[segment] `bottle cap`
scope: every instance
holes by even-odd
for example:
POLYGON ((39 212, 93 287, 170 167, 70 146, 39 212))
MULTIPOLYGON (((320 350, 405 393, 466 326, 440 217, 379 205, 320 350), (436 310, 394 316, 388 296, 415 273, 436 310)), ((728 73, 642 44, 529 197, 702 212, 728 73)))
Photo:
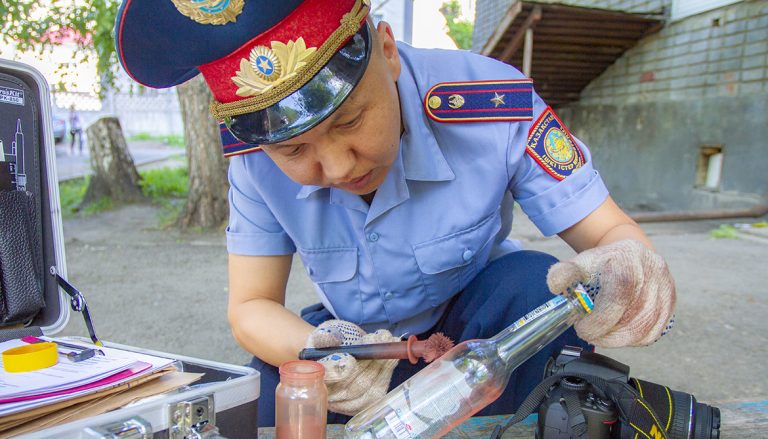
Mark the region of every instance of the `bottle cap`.
POLYGON ((325 370, 324 366, 318 362, 309 360, 293 360, 282 364, 279 368, 279 373, 282 379, 283 378, 294 380, 319 379, 323 379, 325 370))
POLYGON ((589 296, 585 291, 584 287, 579 283, 573 290, 575 296, 578 300, 587 313, 591 313, 594 306, 594 304, 592 300, 589 296))

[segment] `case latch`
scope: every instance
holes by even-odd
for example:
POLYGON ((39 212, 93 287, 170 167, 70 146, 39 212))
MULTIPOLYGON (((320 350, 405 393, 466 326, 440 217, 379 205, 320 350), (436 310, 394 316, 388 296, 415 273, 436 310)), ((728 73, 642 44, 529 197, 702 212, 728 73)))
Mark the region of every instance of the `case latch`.
POLYGON ((219 433, 218 429, 215 425, 215 411, 213 395, 208 395, 189 401, 185 401, 170 405, 169 410, 170 420, 169 435, 170 439, 203 439, 224 438, 219 433))
POLYGON ((140 417, 136 416, 128 419, 96 427, 88 427, 83 430, 84 437, 98 439, 151 439, 153 435, 151 424, 147 421, 140 417))

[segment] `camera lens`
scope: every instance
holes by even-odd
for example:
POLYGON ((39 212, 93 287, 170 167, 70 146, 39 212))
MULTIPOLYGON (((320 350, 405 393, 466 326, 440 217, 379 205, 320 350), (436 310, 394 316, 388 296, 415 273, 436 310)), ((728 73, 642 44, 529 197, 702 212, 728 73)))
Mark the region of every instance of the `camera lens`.
POLYGON ((720 419, 720 409, 701 403, 696 402, 695 398, 692 397, 694 402, 694 416, 693 431, 691 437, 696 439, 701 438, 708 438, 719 439, 720 419))
POLYGON ((671 439, 719 439, 720 417, 720 412, 718 408, 710 406, 706 404, 697 402, 693 395, 679 391, 669 389, 672 399, 673 405, 670 426, 668 430, 668 437, 671 439))

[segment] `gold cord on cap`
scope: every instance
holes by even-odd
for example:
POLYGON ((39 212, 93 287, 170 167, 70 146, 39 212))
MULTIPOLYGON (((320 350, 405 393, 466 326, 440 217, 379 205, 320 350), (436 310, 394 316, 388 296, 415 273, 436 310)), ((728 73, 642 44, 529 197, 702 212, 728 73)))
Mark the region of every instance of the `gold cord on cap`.
MULTIPOLYGON (((341 18, 339 26, 329 38, 316 50, 312 48, 306 49, 302 38, 300 38, 302 46, 311 53, 305 53, 304 64, 300 66, 296 65, 294 72, 283 73, 283 77, 272 85, 264 89, 256 95, 243 100, 227 103, 222 103, 214 100, 210 106, 210 112, 217 121, 227 117, 259 111, 273 105, 292 93, 305 84, 328 62, 342 44, 355 34, 360 29, 360 24, 368 13, 370 6, 370 0, 356 0, 352 9, 341 18)), ((232 80, 240 87, 239 91, 244 88, 243 83, 248 88, 259 82, 249 83, 243 80, 243 69, 252 68, 251 60, 242 59, 240 65, 241 69, 232 80)), ((271 42, 274 51, 275 43, 284 44, 278 42, 271 42)), ((289 43, 298 44, 298 40, 289 43)))

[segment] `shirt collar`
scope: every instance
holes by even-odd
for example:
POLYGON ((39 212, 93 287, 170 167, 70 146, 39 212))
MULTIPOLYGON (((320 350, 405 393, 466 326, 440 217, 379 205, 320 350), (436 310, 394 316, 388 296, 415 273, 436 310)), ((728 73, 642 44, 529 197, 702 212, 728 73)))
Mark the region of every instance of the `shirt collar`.
POLYGON ((411 67, 406 51, 400 50, 401 74, 397 82, 401 105, 401 116, 405 131, 401 141, 405 178, 410 180, 431 181, 449 181, 454 179, 455 175, 446 160, 436 140, 427 117, 423 109, 423 99, 416 83, 416 73, 411 67))

